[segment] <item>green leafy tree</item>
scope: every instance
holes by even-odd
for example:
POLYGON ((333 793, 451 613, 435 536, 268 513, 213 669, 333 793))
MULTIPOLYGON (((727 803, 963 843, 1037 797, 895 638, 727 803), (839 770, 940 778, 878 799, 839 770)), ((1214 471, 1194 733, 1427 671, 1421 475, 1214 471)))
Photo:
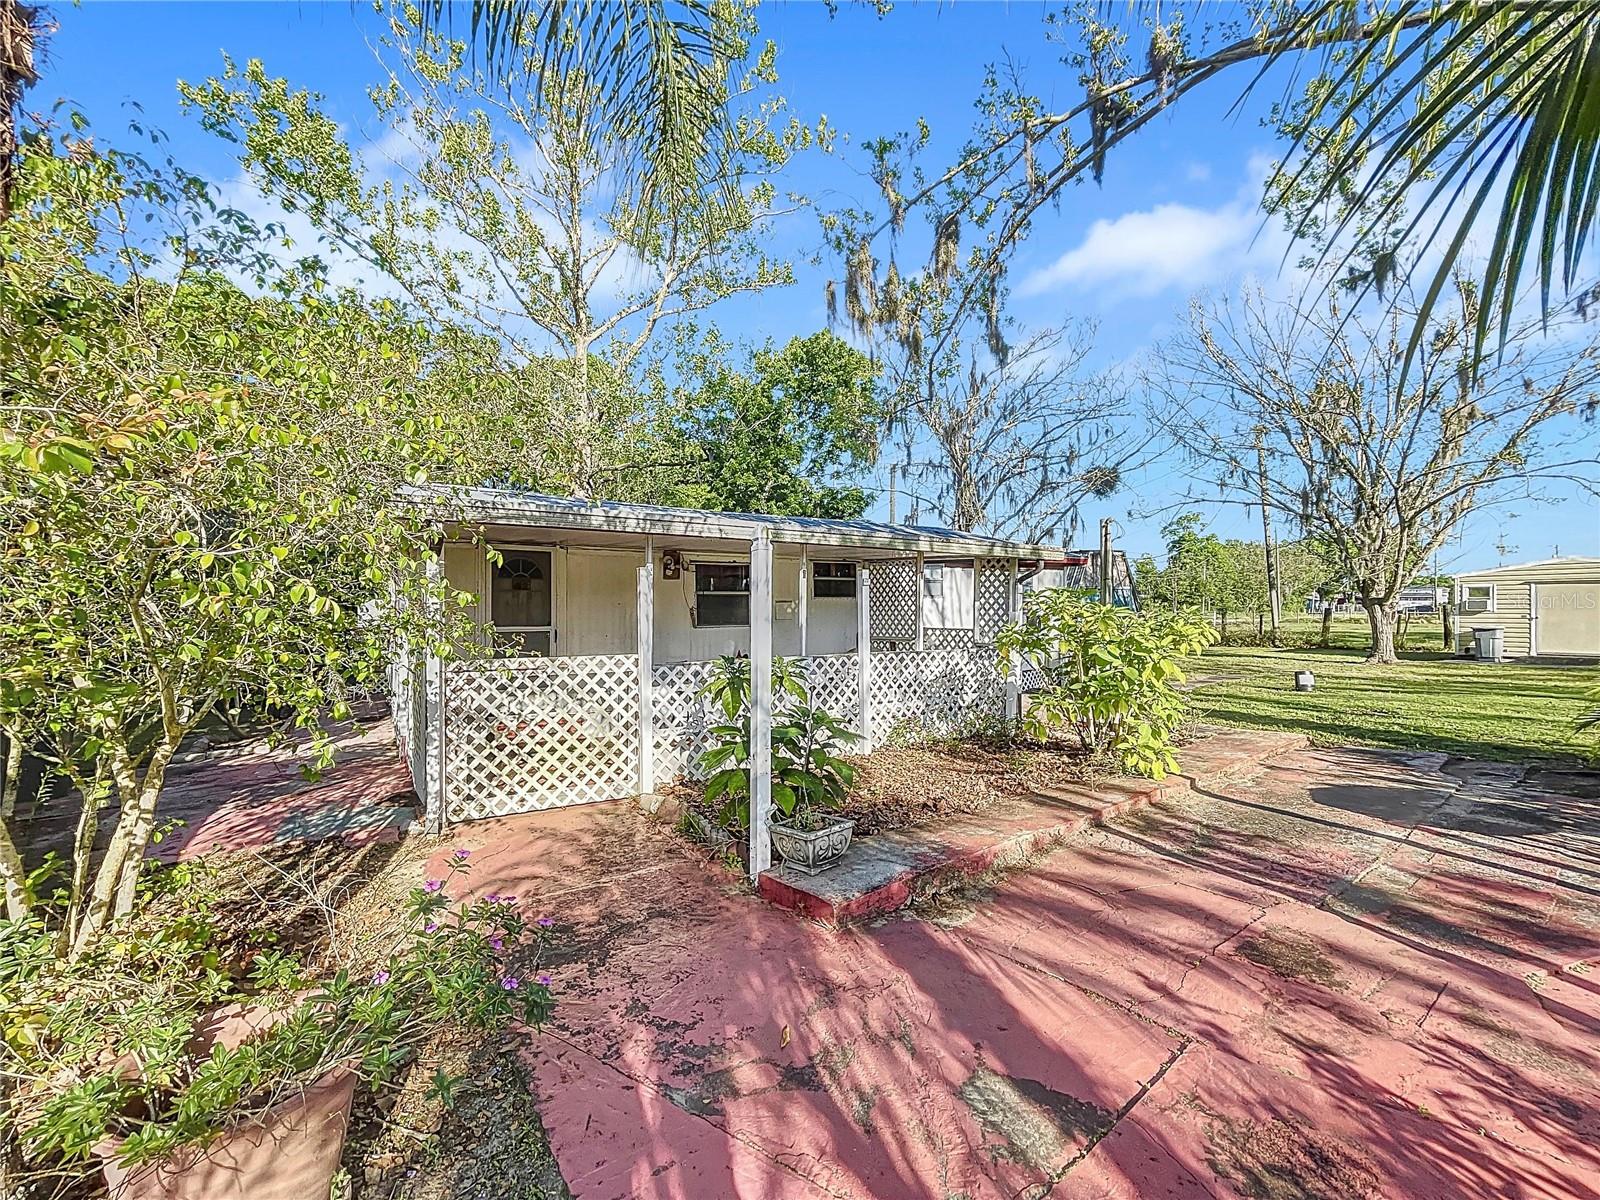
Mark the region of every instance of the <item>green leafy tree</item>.
POLYGON ((247 294, 221 273, 260 269, 260 233, 235 213, 219 210, 195 177, 80 142, 61 148, 40 136, 23 158, 17 209, 0 228, 0 654, 0 728, 43 754, 74 787, 81 807, 66 879, 43 881, 25 871, 10 826, 0 821, 0 875, 8 917, 38 916, 54 922, 62 948, 81 953, 132 906, 166 771, 182 741, 217 708, 265 707, 305 730, 325 760, 324 716, 349 716, 349 696, 377 683, 395 637, 446 647, 464 629, 454 597, 429 579, 430 514, 396 503, 398 486, 475 449, 430 388, 428 360, 440 347, 398 308, 327 291, 316 275, 287 271, 247 294), (103 812, 116 803, 106 852, 93 854, 103 812), (146 227, 167 234, 144 245, 131 239, 146 227))
POLYGON ((1600 487, 1581 414, 1592 409, 1600 382, 1600 339, 1568 322, 1549 330, 1534 316, 1513 330, 1502 355, 1471 369, 1478 308, 1472 284, 1462 280, 1454 293, 1455 311, 1431 318, 1426 351, 1408 368, 1405 351, 1411 323, 1421 316, 1401 292, 1387 308, 1330 297, 1303 305, 1247 290, 1237 302, 1201 297, 1191 303, 1187 330, 1161 349, 1147 377, 1153 413, 1206 477, 1200 486, 1226 503, 1268 506, 1304 536, 1327 548, 1370 618, 1372 662, 1396 662, 1394 634, 1399 592, 1470 513, 1511 499, 1537 496, 1540 484, 1560 478, 1593 492, 1600 487), (1261 429, 1268 468, 1263 491, 1250 447, 1261 429))
POLYGON ((1187 713, 1183 695, 1176 687, 1184 678, 1180 659, 1201 652, 1219 636, 1208 620, 1194 613, 1151 609, 1141 612, 1089 600, 1068 589, 1047 589, 1028 594, 1020 620, 1005 627, 995 641, 1002 673, 1010 674, 1019 666, 1030 668, 1045 682, 1033 692, 1022 721, 1023 731, 1040 740, 1068 730, 1089 755, 1114 754, 1126 770, 1159 779, 1178 769, 1171 739, 1187 713))
POLYGON ((265 194, 306 215, 326 237, 382 272, 429 316, 483 332, 499 341, 512 365, 545 370, 549 387, 542 404, 544 474, 585 495, 617 494, 638 474, 649 434, 661 427, 639 374, 657 335, 728 298, 791 283, 790 265, 768 253, 767 228, 784 207, 770 178, 816 135, 784 114, 782 99, 765 95, 776 79, 772 45, 751 53, 752 22, 742 9, 716 8, 717 36, 738 43, 739 77, 716 84, 719 106, 742 105, 738 134, 714 164, 721 187, 672 186, 644 209, 638 191, 619 185, 619 169, 637 149, 645 114, 619 115, 600 77, 579 69, 541 71, 543 44, 509 46, 512 61, 499 73, 487 73, 473 63, 468 45, 429 32, 416 9, 396 8, 379 55, 389 83, 370 92, 376 125, 396 151, 399 179, 374 179, 336 122, 319 110, 319 99, 253 61, 180 91, 208 128, 239 144, 245 169, 265 194))
POLYGON ((877 388, 877 369, 868 357, 829 332, 791 339, 781 350, 767 346, 754 353, 745 373, 726 366, 726 351, 719 342, 689 365, 696 378, 674 407, 683 414, 681 432, 692 450, 669 494, 674 503, 715 510, 843 518, 861 517, 869 502, 869 494, 856 480, 873 463, 883 419, 883 403, 877 388))

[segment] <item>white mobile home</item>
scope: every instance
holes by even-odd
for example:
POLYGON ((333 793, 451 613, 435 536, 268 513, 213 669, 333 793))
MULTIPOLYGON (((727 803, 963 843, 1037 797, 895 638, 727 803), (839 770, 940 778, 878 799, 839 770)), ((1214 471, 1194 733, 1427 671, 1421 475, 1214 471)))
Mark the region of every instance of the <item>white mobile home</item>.
MULTIPOLYGON (((773 704, 762 688, 773 655, 797 658, 814 703, 849 721, 867 749, 901 725, 944 730, 1015 709, 1017 683, 998 674, 993 637, 1017 611, 1023 578, 1064 552, 932 527, 711 512, 565 499, 508 490, 428 488, 409 493, 439 523, 442 570, 450 583, 474 596, 485 658, 454 662, 415 658, 400 648, 391 675, 397 730, 430 826, 438 830, 449 822, 645 793, 695 770, 714 718, 700 694, 718 655, 748 654, 752 661, 754 743, 763 746, 773 704), (951 623, 924 603, 929 566, 964 566, 972 584, 960 623, 951 623)), ((764 866, 767 847, 752 831, 752 868, 764 866)))

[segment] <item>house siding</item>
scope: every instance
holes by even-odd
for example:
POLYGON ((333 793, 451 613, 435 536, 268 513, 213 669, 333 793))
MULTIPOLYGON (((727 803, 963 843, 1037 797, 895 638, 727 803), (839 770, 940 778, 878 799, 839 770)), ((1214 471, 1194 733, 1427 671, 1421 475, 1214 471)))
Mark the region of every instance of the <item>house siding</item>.
MULTIPOLYGON (((644 562, 642 552, 579 548, 557 549, 553 553, 555 641, 554 653, 559 656, 637 653, 636 570, 644 562)), ((669 581, 658 574, 655 583, 655 658, 657 662, 701 661, 732 653, 749 653, 749 626, 696 628, 693 619, 694 588, 692 563, 714 561, 743 562, 741 555, 689 555, 679 579, 669 581)), ((856 621, 853 598, 811 598, 808 610, 808 654, 835 654, 854 650, 856 621)), ((482 550, 468 542, 449 542, 443 547, 444 573, 451 586, 480 598, 468 608, 481 630, 492 616, 482 598, 488 587, 488 566, 482 550)), ((799 653, 798 599, 800 559, 779 557, 774 562, 774 652, 791 656, 799 653)))
MULTIPOLYGON (((1458 648, 1462 653, 1471 649, 1473 626, 1499 626, 1504 629, 1505 653, 1508 658, 1534 657, 1539 648, 1535 645, 1536 589, 1541 584, 1600 584, 1600 560, 1576 558, 1569 561, 1559 560, 1464 574, 1457 577, 1458 592, 1457 603, 1468 585, 1494 585, 1494 607, 1488 611, 1461 615, 1458 624, 1458 648)), ((1600 640, 1592 651, 1600 656, 1600 640)))

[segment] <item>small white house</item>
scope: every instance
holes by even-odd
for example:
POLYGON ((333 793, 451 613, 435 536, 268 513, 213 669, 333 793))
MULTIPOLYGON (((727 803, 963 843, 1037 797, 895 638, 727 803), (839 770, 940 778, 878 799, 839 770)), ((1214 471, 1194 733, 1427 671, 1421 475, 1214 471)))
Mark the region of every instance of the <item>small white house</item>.
MULTIPOLYGON (((948 730, 1016 708, 1016 683, 1001 679, 992 641, 1018 609, 1022 580, 1065 552, 932 527, 711 512, 553 497, 503 489, 429 487, 409 491, 408 501, 428 508, 439 525, 442 570, 450 584, 473 595, 486 658, 461 661, 422 660, 399 648, 391 673, 396 729, 429 825, 647 793, 696 769, 714 718, 701 695, 716 656, 747 653, 752 661, 754 745, 766 747, 773 709, 769 678, 773 655, 796 658, 815 704, 847 720, 867 750, 900 726, 948 730), (963 568, 967 584, 958 622, 928 600, 928 581, 949 565, 963 568)), ((752 871, 766 867, 765 828, 752 831, 752 871)), ((757 790, 770 781, 758 765, 757 790)))
POLYGON ((1469 653, 1474 647, 1474 627, 1503 629, 1504 654, 1508 658, 1600 658, 1600 557, 1566 556, 1457 575, 1455 582, 1459 651, 1469 653))

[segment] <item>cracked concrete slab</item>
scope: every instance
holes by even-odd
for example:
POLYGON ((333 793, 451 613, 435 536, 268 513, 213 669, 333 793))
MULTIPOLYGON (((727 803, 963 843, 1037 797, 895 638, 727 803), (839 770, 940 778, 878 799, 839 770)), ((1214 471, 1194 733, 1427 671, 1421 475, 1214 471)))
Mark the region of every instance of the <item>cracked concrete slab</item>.
POLYGON ((1600 1185, 1600 945, 1600 805, 1583 779, 1526 784, 1519 768, 1465 764, 1445 757, 1318 749, 1286 755, 1262 771, 1176 798, 1081 835, 1025 870, 854 931, 834 932, 772 908, 632 817, 569 810, 558 833, 525 818, 464 830, 482 890, 554 893, 559 1009, 549 1028, 529 1035, 526 1048, 555 1153, 578 1200, 767 1198, 1232 1197, 1297 1198, 1498 1196, 1590 1200, 1600 1185), (1557 782, 1573 786, 1543 815, 1536 800, 1557 782))

